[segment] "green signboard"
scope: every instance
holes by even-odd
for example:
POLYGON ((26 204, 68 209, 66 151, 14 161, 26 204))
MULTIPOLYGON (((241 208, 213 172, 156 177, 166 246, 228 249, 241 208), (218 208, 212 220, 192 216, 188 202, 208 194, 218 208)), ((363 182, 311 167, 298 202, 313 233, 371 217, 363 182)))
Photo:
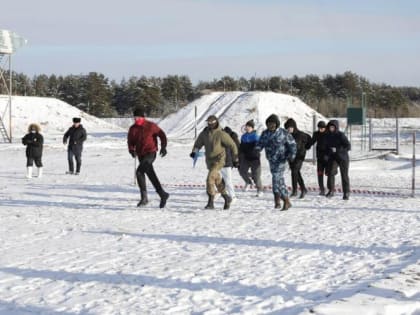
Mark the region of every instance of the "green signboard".
POLYGON ((347 124, 350 125, 365 125, 366 121, 366 112, 364 107, 348 107, 347 110, 347 124))

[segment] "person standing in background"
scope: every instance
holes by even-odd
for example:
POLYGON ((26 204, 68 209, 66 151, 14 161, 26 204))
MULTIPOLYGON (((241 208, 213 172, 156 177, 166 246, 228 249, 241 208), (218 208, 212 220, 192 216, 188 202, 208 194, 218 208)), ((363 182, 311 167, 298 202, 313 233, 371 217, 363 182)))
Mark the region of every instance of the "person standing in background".
POLYGON ((28 128, 28 132, 22 139, 22 144, 26 146, 26 153, 27 161, 26 165, 27 167, 26 178, 32 178, 33 169, 33 165, 34 161, 38 169, 38 173, 37 177, 41 179, 43 172, 42 156, 43 150, 43 144, 44 140, 42 135, 40 133, 41 130, 39 124, 31 123, 28 128))
POLYGON ((72 120, 73 122, 73 126, 69 128, 63 137, 63 144, 66 145, 68 141, 68 150, 67 148, 68 156, 68 161, 69 169, 65 174, 72 174, 79 175, 81 170, 82 158, 83 144, 87 137, 86 131, 81 124, 81 118, 76 117, 72 120), (73 157, 76 161, 76 172, 74 172, 74 166, 73 157))

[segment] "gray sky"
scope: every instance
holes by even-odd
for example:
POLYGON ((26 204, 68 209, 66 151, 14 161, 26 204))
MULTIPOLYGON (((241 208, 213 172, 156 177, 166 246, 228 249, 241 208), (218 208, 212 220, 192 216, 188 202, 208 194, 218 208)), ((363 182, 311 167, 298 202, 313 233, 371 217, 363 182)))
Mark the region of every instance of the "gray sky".
POLYGON ((21 48, 13 57, 14 70, 31 75, 44 73, 61 75, 87 73, 93 71, 104 73, 109 78, 119 80, 124 77, 147 75, 164 76, 168 74, 188 75, 194 82, 211 79, 225 75, 251 77, 255 74, 260 77, 275 75, 285 76, 315 74, 321 75, 341 73, 348 70, 355 72, 374 82, 401 85, 420 86, 420 1, 414 0, 352 0, 303 0, 299 1, 265 0, 122 0, 109 3, 103 0, 76 0, 68 1, 46 0, 30 1, 14 0, 3 3, 0 29, 11 30, 28 39, 28 45, 21 48))

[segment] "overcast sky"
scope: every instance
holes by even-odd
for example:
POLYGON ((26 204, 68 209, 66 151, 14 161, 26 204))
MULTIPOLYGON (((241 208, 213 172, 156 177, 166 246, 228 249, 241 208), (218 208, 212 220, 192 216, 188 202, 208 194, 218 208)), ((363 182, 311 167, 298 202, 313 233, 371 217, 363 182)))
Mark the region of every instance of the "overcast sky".
POLYGON ((31 76, 37 74, 85 74, 91 71, 101 72, 110 78, 118 81, 124 77, 145 75, 164 76, 168 74, 188 75, 195 82, 228 75, 235 77, 269 76, 278 75, 285 77, 296 75, 316 74, 320 75, 341 73, 348 70, 358 73, 373 82, 400 85, 420 86, 420 0, 297 0, 293 1, 271 0, 123 0, 116 1, 82 0, 61 1, 57 0, 41 0, 33 1, 13 0, 2 3, 0 29, 11 30, 28 39, 27 46, 20 48, 13 57, 13 69, 31 76))

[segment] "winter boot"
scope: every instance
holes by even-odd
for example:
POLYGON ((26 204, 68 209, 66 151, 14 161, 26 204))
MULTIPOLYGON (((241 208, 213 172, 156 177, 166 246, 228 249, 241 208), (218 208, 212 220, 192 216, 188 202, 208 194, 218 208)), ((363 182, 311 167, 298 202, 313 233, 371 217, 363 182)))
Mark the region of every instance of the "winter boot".
POLYGON ((225 202, 224 205, 223 209, 225 210, 229 209, 232 201, 232 199, 229 195, 225 193, 226 194, 222 194, 222 196, 225 202))
POLYGON ((208 193, 208 202, 206 206, 205 205, 205 209, 214 209, 214 195, 209 195, 208 193))
POLYGON ((33 167, 32 166, 29 166, 27 167, 26 178, 30 179, 28 178, 32 178, 33 167))
POLYGON ((158 190, 158 195, 159 195, 161 199, 160 203, 159 208, 164 208, 168 199, 169 199, 169 193, 168 193, 163 190, 159 191, 158 190))
POLYGON ((307 190, 304 186, 301 190, 301 193, 299 198, 301 199, 305 198, 303 197, 307 194, 307 190))
POLYGON ((322 175, 318 175, 318 182, 320 189, 320 193, 318 194, 322 196, 325 195, 324 179, 324 176, 322 175))
POLYGON ((141 199, 137 205, 137 207, 140 207, 144 206, 148 204, 147 191, 141 191, 141 199))
POLYGON ((280 195, 279 193, 275 193, 274 196, 274 201, 275 203, 274 208, 277 209, 281 208, 281 204, 280 201, 281 200, 280 195))
POLYGON ((350 193, 349 192, 345 192, 343 195, 343 200, 349 200, 349 195, 350 193))
POLYGON ((283 211, 287 210, 293 205, 290 202, 290 201, 289 197, 282 197, 283 203, 284 201, 283 206, 284 207, 280 210, 283 211))
POLYGON ((293 189, 290 195, 292 197, 298 196, 297 195, 297 189, 293 189))
POLYGON ((334 196, 334 192, 330 190, 331 191, 327 191, 329 192, 325 195, 327 198, 330 198, 334 196))
POLYGON ((41 167, 38 168, 38 173, 37 177, 40 178, 42 178, 43 172, 43 168, 41 167))
POLYGON ((320 194, 320 196, 324 196, 325 194, 325 189, 324 188, 320 188, 319 196, 320 194))

